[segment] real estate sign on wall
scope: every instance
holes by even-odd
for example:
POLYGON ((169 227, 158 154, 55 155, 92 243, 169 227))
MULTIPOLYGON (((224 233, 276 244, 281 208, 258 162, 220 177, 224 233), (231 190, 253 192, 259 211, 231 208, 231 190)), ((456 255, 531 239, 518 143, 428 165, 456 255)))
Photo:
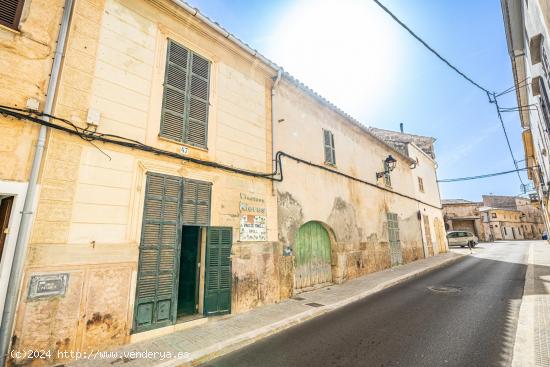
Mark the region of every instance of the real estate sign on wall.
POLYGON ((241 193, 239 206, 240 216, 240 226, 239 237, 240 241, 265 241, 267 240, 265 200, 263 198, 243 193, 241 193))

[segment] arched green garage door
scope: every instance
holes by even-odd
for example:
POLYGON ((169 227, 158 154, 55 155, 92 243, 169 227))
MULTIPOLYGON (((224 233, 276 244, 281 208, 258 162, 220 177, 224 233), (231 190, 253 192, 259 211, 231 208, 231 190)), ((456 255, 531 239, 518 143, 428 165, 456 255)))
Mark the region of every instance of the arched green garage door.
POLYGON ((300 289, 310 287, 319 284, 330 282, 332 281, 331 266, 331 245, 329 235, 326 229, 318 222, 312 222, 304 223, 299 229, 295 239, 295 260, 294 289, 300 289))

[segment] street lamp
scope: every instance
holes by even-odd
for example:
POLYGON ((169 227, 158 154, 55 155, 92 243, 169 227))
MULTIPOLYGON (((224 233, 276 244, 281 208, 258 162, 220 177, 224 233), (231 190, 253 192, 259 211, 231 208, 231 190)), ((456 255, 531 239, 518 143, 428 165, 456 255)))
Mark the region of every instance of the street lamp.
POLYGON ((387 175, 392 171, 393 171, 396 165, 397 161, 397 160, 390 155, 384 160, 384 171, 381 172, 377 172, 376 175, 377 179, 379 179, 387 175))

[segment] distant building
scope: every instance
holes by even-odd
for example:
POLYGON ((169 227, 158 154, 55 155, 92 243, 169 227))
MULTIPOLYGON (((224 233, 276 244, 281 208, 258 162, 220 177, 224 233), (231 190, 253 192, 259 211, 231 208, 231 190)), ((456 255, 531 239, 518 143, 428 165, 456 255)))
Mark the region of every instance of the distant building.
POLYGON ((483 195, 483 202, 476 202, 460 199, 442 200, 445 224, 446 230, 466 230, 472 232, 482 241, 505 240, 540 239, 544 230, 543 216, 539 205, 526 198, 511 196, 483 195))
POLYGON ((482 218, 483 228, 486 235, 485 240, 489 241, 494 240, 502 240, 541 239, 544 228, 544 224, 541 211, 538 205, 533 203, 528 199, 512 196, 483 195, 483 207, 479 209, 482 218))
POLYGON ((442 199, 445 227, 448 231, 455 230, 465 230, 474 233, 478 238, 483 239, 485 238, 479 210, 483 203, 459 199, 442 199))

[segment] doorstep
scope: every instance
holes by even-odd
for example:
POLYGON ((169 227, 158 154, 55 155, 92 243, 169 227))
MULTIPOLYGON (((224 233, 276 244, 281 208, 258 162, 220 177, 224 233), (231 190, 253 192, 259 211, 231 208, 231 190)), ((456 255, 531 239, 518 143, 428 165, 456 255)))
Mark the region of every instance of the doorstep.
POLYGON ((367 275, 344 282, 307 292, 300 293, 298 297, 287 299, 278 303, 261 306, 246 312, 225 317, 216 317, 200 319, 205 321, 200 326, 194 325, 186 329, 172 332, 113 349, 107 354, 97 354, 68 364, 72 366, 101 366, 110 367, 119 365, 125 367, 167 367, 197 364, 233 351, 273 334, 366 297, 387 288, 449 264, 462 258, 464 255, 450 252, 367 275))
POLYGON ((208 318, 202 315, 195 318, 191 318, 177 319, 176 324, 160 328, 138 333, 132 334, 130 337, 130 343, 135 343, 151 339, 165 335, 175 332, 199 326, 208 322, 208 318))

